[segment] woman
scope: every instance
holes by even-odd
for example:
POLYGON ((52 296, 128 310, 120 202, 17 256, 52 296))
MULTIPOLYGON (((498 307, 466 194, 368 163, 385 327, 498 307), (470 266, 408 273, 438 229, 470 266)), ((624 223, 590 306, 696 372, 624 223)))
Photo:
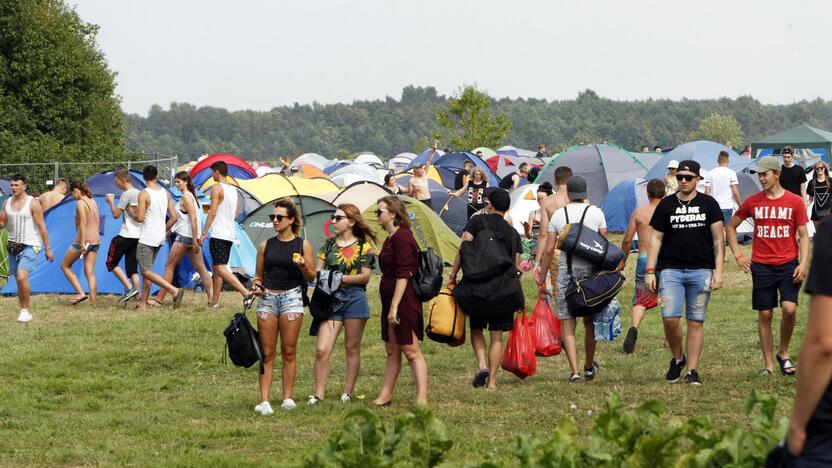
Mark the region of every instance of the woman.
POLYGON ((336 236, 325 241, 318 252, 317 270, 325 269, 342 273, 340 285, 334 294, 336 306, 330 319, 318 326, 315 363, 315 393, 309 397, 309 405, 316 404, 324 399, 332 352, 342 328, 345 332, 346 378, 343 392, 340 398, 341 402, 350 402, 353 397, 353 392, 360 368, 360 347, 366 323, 370 316, 370 312, 366 292, 366 286, 370 279, 375 263, 375 258, 370 242, 376 242, 375 234, 362 218, 360 211, 354 204, 341 204, 332 216, 332 229, 336 236))
MULTIPOLYGON (((165 267, 164 278, 168 283, 172 281, 175 269, 187 252, 196 272, 200 275, 203 287, 208 299, 208 308, 212 307, 211 301, 213 288, 212 278, 204 263, 200 245, 193 239, 199 239, 201 228, 198 217, 201 208, 196 196, 195 188, 189 175, 186 171, 176 173, 174 183, 182 194, 176 209, 177 217, 171 229, 171 233, 175 236, 173 244, 170 248, 165 267)), ((161 305, 167 292, 163 287, 156 296, 147 302, 151 305, 161 305)))
POLYGON ((397 195, 401 193, 402 189, 398 184, 395 179, 393 174, 386 174, 384 180, 384 187, 391 191, 392 193, 397 195))
POLYGON ((818 161, 815 165, 815 170, 812 178, 807 187, 807 194, 809 197, 809 204, 814 203, 811 216, 816 231, 820 223, 829 215, 832 210, 832 200, 829 199, 832 192, 832 181, 829 177, 827 164, 823 161, 818 161))
POLYGON ((70 194, 76 201, 75 223, 76 227, 76 235, 62 262, 61 269, 77 294, 69 303, 75 305, 90 298, 92 306, 97 305, 97 285, 94 273, 94 268, 100 243, 99 233, 100 227, 98 206, 93 197, 92 193, 84 181, 72 181, 70 185, 70 194), (73 263, 83 257, 84 272, 89 286, 89 297, 85 294, 76 275, 72 270, 73 263))
POLYGON ((382 306, 381 323, 381 331, 387 355, 383 384, 379 394, 373 403, 378 406, 389 406, 392 402, 393 389, 402 365, 401 353, 408 359, 415 382, 418 403, 427 403, 427 369, 425 360, 420 350, 419 341, 423 339, 423 326, 422 305, 414 291, 409 279, 417 270, 419 262, 419 248, 410 230, 409 218, 403 202, 395 196, 388 196, 379 199, 375 213, 379 224, 388 234, 379 255, 379 264, 382 274, 379 288, 382 306))
MULTIPOLYGON (((541 216, 541 209, 539 208, 529 213, 528 221, 523 223, 526 239, 530 240, 532 245, 532 254, 534 257, 536 250, 537 242, 539 235, 541 216)), ((552 185, 548 182, 544 182, 538 186, 536 195, 538 203, 540 204, 549 196, 553 193, 552 185)))
POLYGON ((428 179, 426 172, 426 167, 423 165, 414 168, 413 176, 410 179, 408 183, 408 195, 422 202, 432 209, 432 205, 431 194, 429 190, 428 179))
POLYGON ((457 191, 449 191, 449 194, 454 197, 460 197, 467 191, 467 211, 469 220, 476 212, 481 210, 485 207, 484 198, 484 192, 487 187, 487 179, 484 171, 481 167, 476 167, 468 183, 457 191))
POLYGON ((292 410, 296 405, 292 397, 296 374, 296 354, 297 342, 303 321, 304 309, 303 297, 307 283, 315 278, 313 251, 308 241, 298 237, 302 222, 300 212, 289 198, 283 198, 276 201, 274 212, 270 217, 277 235, 259 244, 252 293, 260 297, 257 309, 257 323, 263 352, 264 372, 259 378, 261 403, 255 406, 255 411, 264 416, 274 414, 269 400, 278 333, 281 341, 283 401, 281 407, 285 410, 292 410))

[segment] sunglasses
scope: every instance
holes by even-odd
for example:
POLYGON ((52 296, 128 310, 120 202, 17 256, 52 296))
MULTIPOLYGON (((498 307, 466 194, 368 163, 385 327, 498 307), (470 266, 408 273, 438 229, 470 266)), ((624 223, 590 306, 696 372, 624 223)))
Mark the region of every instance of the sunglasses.
POLYGON ((826 169, 827 168, 823 166, 819 166, 815 168, 817 172, 818 171, 821 171, 826 169))
POLYGON ((278 214, 278 215, 277 215, 272 214, 268 215, 269 219, 273 222, 275 222, 275 219, 277 222, 281 222, 285 219, 289 217, 287 216, 286 216, 278 214))
POLYGON ((348 219, 348 217, 343 215, 331 215, 331 220, 338 222, 343 219, 348 219))
POLYGON ((685 174, 678 174, 675 176, 677 181, 683 181, 690 182, 694 180, 697 176, 685 174))
POLYGON ((380 217, 383 212, 389 212, 389 210, 383 209, 377 209, 375 210, 375 214, 378 218, 379 215, 380 217))

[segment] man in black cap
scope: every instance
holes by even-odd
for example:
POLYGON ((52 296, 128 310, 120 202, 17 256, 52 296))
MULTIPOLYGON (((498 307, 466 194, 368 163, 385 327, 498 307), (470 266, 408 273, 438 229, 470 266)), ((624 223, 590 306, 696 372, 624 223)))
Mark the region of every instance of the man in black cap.
POLYGON ((808 199, 806 190, 807 186, 807 180, 805 171, 800 165, 795 164, 793 150, 792 148, 788 146, 782 149, 781 155, 783 160, 783 164, 780 171, 780 185, 788 191, 800 196, 804 203, 808 199))
POLYGON ((659 201, 649 225, 655 230, 649 244, 645 282, 649 289, 660 292, 664 330, 673 356, 665 379, 671 383, 679 382, 682 370, 687 367, 686 382, 697 385, 702 383, 698 372, 699 362, 704 336, 703 325, 711 292, 722 287, 723 259, 724 255, 723 214, 717 201, 710 196, 697 191, 696 187, 701 178, 699 162, 691 160, 680 161, 675 177, 678 183, 678 191, 659 201), (687 357, 682 350, 682 335, 681 318, 684 306, 686 310, 687 330, 687 357))
MULTIPOLYGON (((478 369, 473 380, 473 387, 496 388, 496 375, 501 363, 503 350, 502 343, 503 332, 513 330, 514 315, 518 307, 505 310, 491 310, 486 314, 481 311, 465 311, 470 318, 471 342, 478 364, 478 369), (487 354, 484 333, 485 328, 489 329, 491 339, 487 354)), ((516 230, 504 219, 505 213, 510 207, 510 196, 506 190, 498 188, 487 188, 484 193, 486 207, 484 214, 473 216, 464 229, 461 241, 473 241, 480 232, 487 229, 497 234, 504 246, 509 257, 514 260, 514 267, 519 271, 520 255, 522 251, 521 240, 516 230)), ((460 257, 458 251, 450 276, 450 284, 456 283, 457 274, 460 269, 460 257)))
MULTIPOLYGON (((559 234, 571 223, 578 224, 583 217, 583 228, 594 230, 603 236, 607 235, 606 222, 603 212, 598 207, 588 204, 587 182, 580 176, 573 176, 568 179, 566 186, 569 203, 555 212, 548 226, 548 233, 540 265, 540 273, 536 279, 542 289, 552 259, 559 234)), ((559 260, 555 304, 562 328, 562 336, 571 371, 569 382, 579 382, 581 378, 578 367, 576 335, 576 319, 567 306, 564 294, 572 278, 581 280, 595 273, 596 267, 587 261, 571 255, 571 272, 568 264, 570 255, 561 254, 559 260)), ((584 342, 585 354, 584 379, 588 381, 596 378, 599 368, 595 360, 594 316, 583 317, 585 332, 584 342)))

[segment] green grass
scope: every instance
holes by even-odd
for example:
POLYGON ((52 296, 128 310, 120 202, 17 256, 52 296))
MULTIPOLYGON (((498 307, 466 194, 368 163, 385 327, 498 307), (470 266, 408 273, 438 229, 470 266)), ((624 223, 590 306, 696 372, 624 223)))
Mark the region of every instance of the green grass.
MULTIPOLYGON (((385 356, 379 329, 379 305, 376 277, 369 288, 372 312, 362 347, 362 371, 355 394, 361 399, 346 405, 337 402, 343 384, 344 362, 341 339, 334 354, 326 401, 313 408, 304 404, 313 387, 314 338, 308 336, 309 315, 302 334, 295 397, 299 408, 266 418, 254 414, 253 407, 258 401, 257 371, 220 363, 224 342, 221 333, 240 303, 237 294, 225 293, 221 311, 203 308, 204 295, 187 294, 184 309, 161 308, 141 313, 116 306, 114 297, 103 296, 100 308, 66 306, 67 296, 37 296, 32 306, 34 321, 25 325, 16 323, 17 299, 3 297, 0 366, 0 465, 293 465, 318 449, 351 409, 368 406, 380 387, 385 356)), ((538 374, 524 381, 502 371, 496 393, 472 388, 469 382, 476 367, 469 344, 455 349, 426 340, 422 346, 429 369, 429 396, 431 408, 448 427, 456 443, 448 458, 457 464, 490 456, 496 461, 513 462, 511 454, 517 433, 548 435, 560 417, 570 412, 585 435, 609 395, 619 393, 629 408, 649 399, 659 400, 673 419, 710 414, 718 424, 735 424, 751 430, 751 419, 742 412, 743 401, 753 389, 782 397, 781 414, 787 414, 794 391, 794 381, 777 375, 766 379, 755 376, 762 367, 756 329, 756 313, 750 309, 750 277, 738 271, 733 261, 726 263, 725 288, 714 293, 709 307, 701 372, 705 386, 668 385, 662 380, 670 356, 664 342, 658 310, 649 311, 642 325, 635 355, 624 355, 620 342, 598 344, 597 360, 602 368, 596 382, 567 385, 568 367, 564 355, 538 359, 538 374)), ((414 390, 407 367, 400 376, 392 407, 375 411, 389 424, 396 414, 410 410, 414 390)), ((805 331, 807 297, 802 295, 797 328, 792 341, 792 355, 796 357, 805 331)), ((635 258, 626 272, 629 282, 619 297, 623 307, 624 331, 628 326, 635 258)), ((527 309, 534 307, 534 285, 526 278, 527 309)), ((272 391, 273 401, 280 401, 279 372, 272 391)))

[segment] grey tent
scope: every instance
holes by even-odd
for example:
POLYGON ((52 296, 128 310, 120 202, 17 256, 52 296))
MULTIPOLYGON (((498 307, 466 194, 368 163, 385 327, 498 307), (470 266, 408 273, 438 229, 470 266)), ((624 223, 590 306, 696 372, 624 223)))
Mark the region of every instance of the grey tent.
MULTIPOLYGON (((330 216, 335 212, 335 206, 328 202, 312 196, 300 195, 290 197, 300 211, 303 219, 303 226, 300 236, 309 241, 315 252, 323 244, 324 240, 332 235, 329 229, 331 222, 330 216)), ((242 227, 256 248, 263 241, 272 237, 276 234, 269 216, 273 213, 275 199, 249 214, 242 223, 242 227)))

